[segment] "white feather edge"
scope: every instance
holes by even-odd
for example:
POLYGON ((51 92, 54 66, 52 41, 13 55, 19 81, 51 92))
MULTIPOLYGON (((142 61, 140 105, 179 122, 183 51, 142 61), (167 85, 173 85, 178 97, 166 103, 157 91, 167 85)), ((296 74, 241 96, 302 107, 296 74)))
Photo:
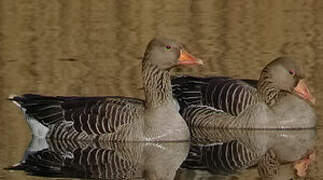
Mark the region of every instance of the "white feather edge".
POLYGON ((21 109, 24 113, 24 115, 29 126, 32 131, 33 136, 37 137, 38 138, 45 138, 47 133, 49 129, 45 126, 43 125, 34 118, 29 116, 30 115, 26 114, 26 109, 21 106, 17 101, 13 100, 17 95, 12 94, 7 98, 10 100, 21 109))

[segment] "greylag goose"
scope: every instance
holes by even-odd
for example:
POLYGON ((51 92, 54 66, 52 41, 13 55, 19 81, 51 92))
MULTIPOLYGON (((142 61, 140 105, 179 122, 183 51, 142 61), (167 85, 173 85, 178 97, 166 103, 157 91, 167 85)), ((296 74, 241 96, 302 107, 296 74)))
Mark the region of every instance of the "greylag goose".
POLYGON ((184 141, 189 139, 189 131, 185 122, 177 110, 172 94, 169 70, 176 65, 187 64, 202 64, 201 60, 193 56, 186 51, 181 43, 168 39, 161 38, 151 40, 146 49, 142 62, 142 72, 145 100, 127 97, 67 97, 57 96, 55 97, 27 94, 20 96, 10 96, 8 100, 11 100, 23 110, 28 124, 32 131, 33 136, 60 139, 87 140, 118 141, 184 141))
POLYGON ((206 78, 190 77, 180 77, 172 80, 174 96, 178 101, 181 107, 181 114, 190 126, 225 128, 267 129, 287 129, 310 128, 315 127, 317 118, 313 109, 307 101, 314 103, 314 98, 309 91, 304 81, 305 76, 303 70, 294 62, 290 58, 284 57, 280 57, 269 63, 262 71, 259 80, 239 80, 226 77, 210 77, 206 78))

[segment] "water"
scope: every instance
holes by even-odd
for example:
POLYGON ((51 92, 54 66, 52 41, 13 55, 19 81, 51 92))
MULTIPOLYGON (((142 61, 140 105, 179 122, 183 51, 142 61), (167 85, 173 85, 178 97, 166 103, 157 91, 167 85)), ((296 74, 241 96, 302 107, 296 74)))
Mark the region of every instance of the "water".
MULTIPOLYGON (((206 66, 196 67, 175 68, 173 74, 210 75, 221 75, 256 79, 263 66, 278 56, 290 56, 303 65, 307 76, 307 83, 317 99, 315 107, 320 119, 312 148, 316 155, 316 159, 310 166, 306 176, 313 179, 323 178, 323 173, 319 171, 323 166, 322 148, 323 144, 320 140, 323 135, 321 119, 322 115, 323 89, 322 80, 323 57, 323 1, 302 1, 289 0, 285 1, 251 1, 247 0, 235 1, 214 1, 210 0, 196 1, 153 1, 149 0, 139 1, 65 1, 57 0, 43 1, 21 0, 17 1, 3 0, 0 3, 0 96, 1 114, 0 129, 2 140, 0 144, 0 179, 40 179, 18 171, 1 170, 20 161, 31 139, 31 134, 18 109, 11 103, 5 100, 9 94, 33 93, 51 95, 77 95, 81 96, 118 95, 143 98, 140 63, 147 41, 156 36, 164 36, 176 39, 184 43, 192 54, 204 60, 206 66)), ((210 178, 215 176, 203 170, 178 170, 175 179, 186 179, 200 176, 210 178)), ((259 175, 256 168, 251 168, 225 178, 256 179, 259 175)), ((279 172, 295 177, 291 163, 280 165, 279 172)))

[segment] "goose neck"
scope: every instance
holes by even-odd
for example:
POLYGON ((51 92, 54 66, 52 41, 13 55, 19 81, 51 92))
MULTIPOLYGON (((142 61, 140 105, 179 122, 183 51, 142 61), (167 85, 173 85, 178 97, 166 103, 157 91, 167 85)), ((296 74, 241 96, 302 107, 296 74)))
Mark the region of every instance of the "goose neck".
POLYGON ((286 93, 278 88, 276 84, 268 79, 262 79, 258 81, 257 88, 260 95, 267 105, 272 106, 283 96, 287 94, 286 93))
POLYGON ((167 103, 173 102, 172 101, 172 92, 170 79, 170 75, 169 71, 165 70, 161 70, 159 67, 148 62, 144 62, 142 67, 143 75, 143 83, 145 95, 146 107, 149 108, 156 108, 167 103))

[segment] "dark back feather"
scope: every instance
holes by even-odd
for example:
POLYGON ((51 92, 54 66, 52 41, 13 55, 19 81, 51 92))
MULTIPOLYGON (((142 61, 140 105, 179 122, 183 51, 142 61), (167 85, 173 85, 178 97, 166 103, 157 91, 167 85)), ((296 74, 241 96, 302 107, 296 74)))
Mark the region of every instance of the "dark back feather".
POLYGON ((203 105, 207 105, 231 114, 236 116, 250 105, 254 104, 256 100, 254 96, 256 89, 247 83, 246 81, 231 79, 216 78, 209 82, 208 87, 202 90, 203 98, 203 105))
POLYGON ((201 78, 186 76, 182 77, 172 79, 174 97, 178 100, 182 111, 186 107, 192 105, 201 105, 199 104, 210 106, 236 116, 250 105, 256 103, 255 95, 257 82, 256 80, 237 80, 226 77, 213 77, 201 78))
POLYGON ((177 77, 172 79, 171 81, 173 94, 174 97, 178 102, 181 108, 182 109, 183 109, 191 105, 200 105, 202 102, 202 96, 203 98, 202 90, 208 86, 209 81, 210 81, 214 78, 204 78, 189 76, 180 76, 182 77, 177 77))

